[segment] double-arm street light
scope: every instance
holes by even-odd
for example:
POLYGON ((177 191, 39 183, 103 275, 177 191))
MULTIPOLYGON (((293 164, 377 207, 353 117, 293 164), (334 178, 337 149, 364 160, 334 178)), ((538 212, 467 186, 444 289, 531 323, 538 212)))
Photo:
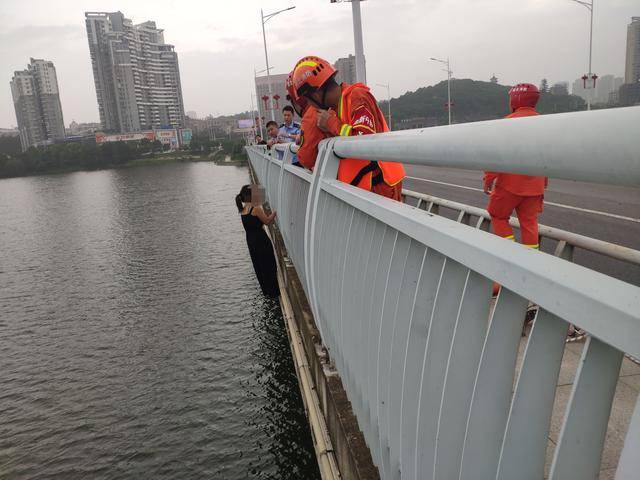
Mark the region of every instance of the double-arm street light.
POLYGON ((430 60, 438 62, 445 65, 447 69, 443 69, 448 74, 447 87, 448 99, 447 103, 448 115, 448 122, 450 126, 452 124, 451 109, 452 105, 451 104, 451 89, 450 89, 452 70, 451 72, 449 58, 448 56, 446 60, 447 61, 431 57, 430 60))
MULTIPOLYGON (((265 27, 266 22, 275 16, 283 12, 296 8, 295 5, 266 15, 261 8, 261 18, 262 28, 264 47, 265 57, 268 88, 269 101, 272 101, 272 88, 269 70, 270 72, 267 49, 265 27)), ((271 120, 275 121, 275 114, 273 108, 271 108, 271 120)))
MULTIPOLYGON (((592 71, 592 45, 593 23, 593 10, 594 0, 587 1, 579 0, 572 0, 572 1, 581 5, 588 9, 590 13, 590 20, 589 43, 588 70, 585 81, 585 89, 587 84, 591 80, 593 80, 593 88, 595 88, 595 78, 597 78, 592 71)), ((591 100, 592 96, 590 91, 587 95, 587 109, 590 110, 591 108, 591 100)))
MULTIPOLYGON (((263 73, 268 72, 274 67, 269 67, 269 69, 265 69, 258 71, 254 67, 254 87, 256 90, 255 94, 256 98, 259 125, 260 127, 260 134, 264 139, 263 124, 263 117, 260 116, 260 103, 259 105, 260 100, 257 89, 257 75, 263 73)), ((265 108, 266 110, 266 103, 265 108)), ((269 84, 270 86, 270 81, 269 84)))
POLYGON ((388 125, 390 130, 392 129, 391 120, 391 109, 390 84, 388 83, 386 84, 376 84, 377 86, 384 87, 387 89, 388 105, 388 125))

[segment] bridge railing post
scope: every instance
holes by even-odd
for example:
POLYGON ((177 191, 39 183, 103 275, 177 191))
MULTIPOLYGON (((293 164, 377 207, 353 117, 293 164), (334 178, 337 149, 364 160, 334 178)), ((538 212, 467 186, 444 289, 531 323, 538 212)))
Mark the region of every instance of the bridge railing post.
POLYGON ((317 326, 322 336, 324 329, 323 320, 320 312, 317 295, 317 277, 315 261, 317 256, 316 231, 318 224, 318 206, 321 189, 321 179, 326 178, 336 178, 339 161, 333 151, 334 138, 320 143, 316 162, 312 177, 307 203, 304 242, 304 257, 307 280, 309 299, 316 321, 317 326))

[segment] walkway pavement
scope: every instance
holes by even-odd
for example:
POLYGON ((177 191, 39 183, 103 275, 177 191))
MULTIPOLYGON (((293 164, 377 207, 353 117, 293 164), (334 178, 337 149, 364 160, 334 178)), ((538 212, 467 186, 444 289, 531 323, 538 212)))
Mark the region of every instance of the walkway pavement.
MULTIPOLYGON (((631 418, 640 390, 640 366, 625 357, 620 372, 607 432, 603 454, 599 480, 611 480, 615 478, 616 469, 631 418)), ((553 454, 560 432, 565 410, 570 396, 573 382, 585 341, 567 344, 565 349, 556 391, 556 395, 550 428, 549 440, 547 448, 547 458, 545 470, 545 479, 548 474, 553 458, 553 454)), ((526 345, 527 337, 523 337, 520 346, 519 355, 517 364, 519 369, 526 345)))

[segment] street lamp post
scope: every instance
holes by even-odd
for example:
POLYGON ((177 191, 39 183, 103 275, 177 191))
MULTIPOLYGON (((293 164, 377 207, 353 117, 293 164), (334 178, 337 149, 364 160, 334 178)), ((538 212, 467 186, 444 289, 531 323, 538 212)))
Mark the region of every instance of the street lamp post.
POLYGON ((252 124, 253 128, 252 129, 254 140, 257 133, 257 131, 255 117, 255 112, 253 98, 254 100, 254 95, 255 94, 251 93, 251 108, 252 124))
POLYGON ((352 8, 353 29, 354 37, 354 44, 356 63, 356 82, 366 84, 366 69, 364 56, 363 39, 360 3, 364 0, 329 0, 333 3, 340 3, 344 1, 350 1, 352 8))
MULTIPOLYGON (((260 128, 261 135, 264 139, 263 124, 262 118, 260 115, 260 103, 259 105, 260 99, 258 94, 257 85, 257 76, 262 73, 267 72, 274 67, 269 67, 269 69, 265 69, 258 71, 254 68, 254 86, 256 90, 255 93, 259 120, 258 121, 260 128)), ((268 88, 270 88, 269 76, 268 78, 268 84, 269 82, 268 88)), ((266 104, 265 107, 266 109, 266 104)))
MULTIPOLYGON (((588 9, 590 12, 590 21, 589 44, 588 69, 587 78, 585 86, 590 79, 594 81, 593 88, 595 88, 595 76, 592 71, 592 45, 593 23, 593 10, 594 0, 590 0, 589 2, 581 0, 572 0, 572 1, 581 5, 588 9)), ((587 96, 587 110, 591 110, 591 103, 592 95, 591 90, 587 96)))
POLYGON ((260 118, 259 107, 259 100, 255 93, 251 93, 251 104, 252 112, 253 128, 254 138, 258 133, 258 127, 259 129, 261 138, 264 138, 262 128, 262 123, 260 118), (254 97, 256 102, 254 105, 254 97))
POLYGON ((447 84, 448 102, 447 100, 448 118, 448 122, 450 126, 452 124, 451 107, 452 107, 451 102, 451 87, 450 89, 452 70, 451 72, 449 57, 445 60, 447 61, 431 57, 430 60, 438 62, 442 64, 446 65, 446 69, 443 70, 447 72, 448 77, 447 84))
MULTIPOLYGON (((261 8, 261 18, 263 38, 265 57, 266 68, 268 87, 268 91, 269 99, 271 102, 272 94, 272 87, 270 79, 270 70, 268 58, 267 46, 266 41, 265 24, 268 20, 281 13, 295 8, 297 7, 293 6, 265 15, 264 14, 261 8)), ((271 108, 271 120, 275 122, 275 116, 273 108, 271 108)))
POLYGON ((391 114, 391 103, 390 88, 390 84, 388 83, 386 84, 377 84, 377 86, 384 87, 387 89, 388 105, 388 125, 390 130, 392 129, 391 114))
POLYGON ((366 84, 366 71, 364 57, 363 39, 360 4, 360 0, 352 0, 352 14, 353 20, 354 42, 356 61, 356 78, 357 82, 366 84))

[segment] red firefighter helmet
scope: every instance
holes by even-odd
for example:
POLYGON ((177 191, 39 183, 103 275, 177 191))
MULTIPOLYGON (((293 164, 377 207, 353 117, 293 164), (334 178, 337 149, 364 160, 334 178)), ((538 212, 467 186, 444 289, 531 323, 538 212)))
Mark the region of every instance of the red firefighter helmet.
POLYGON ((324 84, 336 74, 337 70, 327 61, 319 57, 313 56, 306 56, 299 60, 296 64, 292 73, 292 81, 295 90, 300 97, 304 96, 306 92, 321 88, 324 84))
POLYGON ((511 111, 514 111, 519 108, 524 107, 528 107, 532 108, 536 106, 540 96, 539 90, 535 85, 526 83, 521 83, 516 85, 509 90, 510 106, 511 111))
POLYGON ((301 112, 305 110, 308 102, 307 102, 306 98, 299 96, 293 84, 293 72, 290 72, 285 82, 286 89, 288 93, 287 98, 291 103, 298 107, 301 112))

